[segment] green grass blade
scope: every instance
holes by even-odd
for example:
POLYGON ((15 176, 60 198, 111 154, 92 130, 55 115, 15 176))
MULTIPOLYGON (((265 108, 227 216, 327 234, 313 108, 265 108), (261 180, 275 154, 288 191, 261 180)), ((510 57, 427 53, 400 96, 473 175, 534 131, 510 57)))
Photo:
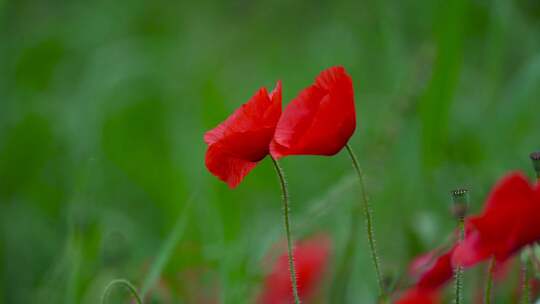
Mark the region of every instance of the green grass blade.
POLYGON ((175 247, 183 235, 188 221, 188 213, 189 209, 196 197, 198 192, 194 192, 191 196, 180 214, 174 227, 167 239, 158 253, 157 258, 152 265, 148 274, 142 285, 141 292, 141 297, 144 298, 148 291, 153 288, 167 263, 175 247))

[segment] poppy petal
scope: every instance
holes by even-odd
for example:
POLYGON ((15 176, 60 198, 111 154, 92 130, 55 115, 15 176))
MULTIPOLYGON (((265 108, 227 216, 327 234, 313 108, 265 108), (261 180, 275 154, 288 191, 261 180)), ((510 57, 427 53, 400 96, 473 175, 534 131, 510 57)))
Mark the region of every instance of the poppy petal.
POLYGON ((356 117, 354 103, 354 96, 352 80, 343 67, 332 67, 322 72, 316 79, 314 84, 304 90, 288 105, 278 123, 274 137, 269 149, 273 157, 280 158, 289 155, 324 155, 328 156, 336 154, 342 149, 354 132, 356 125, 356 117))
POLYGON ((453 275, 453 271, 452 258, 455 247, 452 248, 452 249, 440 256, 434 261, 433 265, 422 274, 417 284, 417 287, 426 290, 436 290, 444 286, 448 282, 452 279, 453 275))
POLYGON ((419 290, 415 288, 407 291, 394 303, 397 304, 437 304, 441 303, 440 296, 438 292, 428 291, 419 290))
POLYGON ((259 89, 251 99, 240 107, 224 121, 204 135, 204 140, 208 146, 205 162, 209 171, 224 181, 232 188, 236 187, 242 180, 269 152, 269 145, 274 133, 276 125, 281 114, 281 82, 278 82, 275 89, 269 94, 265 88, 259 89))
POLYGON ((237 158, 225 152, 218 145, 214 144, 209 147, 205 158, 206 165, 209 171, 220 179, 228 184, 230 188, 235 188, 243 179, 257 164, 257 162, 252 162, 239 158, 237 158))

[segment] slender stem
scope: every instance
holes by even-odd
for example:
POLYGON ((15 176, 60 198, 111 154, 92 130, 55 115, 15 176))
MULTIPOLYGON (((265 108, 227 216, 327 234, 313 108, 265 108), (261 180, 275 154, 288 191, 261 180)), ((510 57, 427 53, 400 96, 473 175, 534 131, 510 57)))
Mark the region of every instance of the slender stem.
POLYGON ((528 257, 524 256, 521 262, 522 264, 522 282, 521 299, 521 303, 524 304, 529 304, 530 302, 530 280, 529 265, 529 261, 528 257))
POLYGON ((487 304, 491 304, 492 289, 493 283, 493 273, 495 265, 495 259, 493 256, 490 261, 488 266, 488 270, 486 280, 485 292, 484 299, 484 303, 487 304))
MULTIPOLYGON (((455 302, 453 303, 458 304, 462 303, 463 275, 463 270, 462 266, 458 265, 455 269, 455 302)), ((463 217, 459 217, 458 223, 459 235, 459 242, 463 241, 464 237, 464 221, 463 217)))
POLYGON ((127 288, 136 300, 137 304, 143 304, 143 302, 136 289, 134 285, 129 282, 128 280, 122 279, 117 279, 112 281, 106 286, 106 287, 101 299, 101 304, 105 304, 107 299, 108 295, 113 287, 116 285, 121 285, 127 288))
POLYGON ((283 216, 287 241, 289 268, 292 288, 295 304, 300 304, 301 302, 298 293, 297 283, 297 279, 294 261, 293 250, 293 244, 291 234, 291 228, 289 212, 290 212, 289 201, 289 196, 286 182, 283 171, 279 164, 277 160, 271 157, 277 174, 279 178, 282 193, 283 209, 283 216))
POLYGON ((369 201, 364 181, 363 175, 358 162, 357 158, 349 144, 347 144, 346 148, 351 159, 354 168, 357 174, 362 194, 362 207, 364 211, 366 226, 367 236, 371 253, 371 257, 375 268, 376 276, 379 288, 379 293, 381 298, 385 298, 386 294, 380 268, 379 258, 377 254, 376 246, 374 229, 373 224, 373 218, 372 211, 369 204, 369 201))

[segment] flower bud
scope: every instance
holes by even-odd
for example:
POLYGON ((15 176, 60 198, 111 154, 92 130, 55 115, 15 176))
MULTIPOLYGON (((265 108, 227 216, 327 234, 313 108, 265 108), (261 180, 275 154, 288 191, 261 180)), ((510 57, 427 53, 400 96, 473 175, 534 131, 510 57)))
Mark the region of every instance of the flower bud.
POLYGON ((469 191, 464 188, 461 188, 454 190, 451 192, 453 201, 452 212, 455 217, 459 219, 463 219, 465 216, 467 212, 469 203, 469 191))

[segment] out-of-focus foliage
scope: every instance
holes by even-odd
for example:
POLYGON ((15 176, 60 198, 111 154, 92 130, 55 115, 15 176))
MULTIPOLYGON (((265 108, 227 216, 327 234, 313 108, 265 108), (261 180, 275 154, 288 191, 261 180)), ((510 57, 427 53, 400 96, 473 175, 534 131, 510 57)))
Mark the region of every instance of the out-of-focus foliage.
MULTIPOLYGON (((2 0, 0 10, 0 303, 96 303, 109 280, 124 276, 140 287, 161 247, 182 212, 188 212, 187 226, 150 297, 157 303, 199 303, 214 299, 221 303, 250 303, 258 292, 264 271, 262 260, 272 244, 282 239, 278 182, 267 159, 253 171, 239 188, 232 191, 205 170, 203 135, 253 94, 262 85, 270 87, 280 78, 284 83, 284 101, 290 100, 324 68, 338 64, 345 65, 355 82, 359 126, 351 142, 364 166, 375 216, 378 245, 385 273, 400 275, 412 256, 439 245, 455 226, 448 212, 451 188, 464 185, 472 189, 473 211, 478 211, 490 185, 508 169, 530 170, 528 152, 540 148, 540 3, 534 0, 376 1, 208 1, 108 1, 2 0), (192 208, 182 211, 190 195, 196 192, 192 208)), ((335 157, 289 157, 282 162, 290 184, 295 237, 300 238, 325 230, 333 239, 335 251, 319 302, 331 303, 333 275, 342 258, 358 193, 347 156, 342 152, 335 157)), ((360 231, 350 288, 339 295, 347 303, 372 303, 377 291, 365 238, 360 231)), ((498 291, 501 298, 510 295, 510 287, 498 291)), ((469 283, 465 291, 472 296, 474 284, 469 283)), ((117 299, 127 296, 116 290, 117 299)))

